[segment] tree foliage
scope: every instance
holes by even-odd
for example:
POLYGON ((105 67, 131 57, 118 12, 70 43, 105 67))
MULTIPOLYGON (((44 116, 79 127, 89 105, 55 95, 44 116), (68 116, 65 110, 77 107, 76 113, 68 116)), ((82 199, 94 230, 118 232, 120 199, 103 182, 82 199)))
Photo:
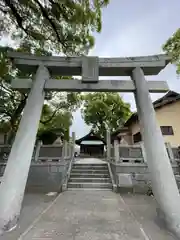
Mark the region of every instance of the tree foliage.
POLYGON ((176 64, 177 68, 177 73, 180 74, 180 27, 167 41, 163 46, 163 50, 168 54, 170 55, 172 59, 172 63, 176 64))
MULTIPOLYGON (((10 84, 13 78, 17 77, 32 77, 31 74, 24 76, 21 71, 12 68, 7 57, 7 51, 12 50, 39 55, 43 55, 50 56, 55 53, 69 55, 78 55, 87 54, 89 49, 94 45, 94 41, 93 32, 101 32, 101 11, 109 2, 109 0, 30 0, 26 1, 20 0, 2 0, 0 3, 0 37, 8 36, 15 41, 16 47, 11 48, 0 46, 0 126, 5 130, 12 133, 9 139, 10 141, 17 129, 28 95, 12 90, 10 84)), ((50 131, 56 129, 63 129, 66 134, 72 121, 72 112, 78 108, 80 104, 80 94, 76 93, 58 93, 52 92, 52 99, 48 101, 44 106, 40 124, 40 132, 45 131, 50 131)), ((57 79, 66 78, 62 76, 57 76, 57 79)))
POLYGON ((0 4, 0 33, 3 34, 11 32, 11 36, 17 40, 23 41, 27 44, 33 42, 36 47, 43 48, 49 51, 53 52, 69 54, 82 54, 87 52, 94 44, 94 38, 92 32, 101 32, 101 9, 109 3, 109 0, 36 0, 30 0, 26 1, 20 0, 2 0, 0 4))
POLYGON ((12 48, 0 46, 0 118, 1 130, 2 130, 6 132, 15 132, 17 128, 18 122, 25 105, 27 97, 27 94, 24 94, 17 91, 15 91, 10 88, 10 84, 11 80, 15 77, 18 72, 12 69, 7 57, 7 52, 8 50, 12 50, 12 48))
MULTIPOLYGON (((57 136, 59 136, 63 139, 68 140, 69 136, 69 128, 72 124, 72 118, 73 120, 72 113, 70 110, 70 108, 65 109, 63 108, 55 109, 55 112, 53 109, 51 105, 45 104, 44 104, 41 117, 41 122, 40 120, 39 127, 38 138, 44 141, 45 136, 49 135, 49 138, 51 134, 53 138, 53 134, 57 136)), ((50 144, 51 143, 50 139, 46 139, 45 138, 46 143, 50 144)))
POLYGON ((118 93, 88 93, 83 96, 84 104, 83 102, 82 112, 82 116, 86 124, 92 126, 92 129, 97 133, 102 136, 105 136, 106 129, 108 128, 111 132, 114 131, 121 126, 122 126, 127 119, 130 115, 131 113, 129 104, 124 102, 118 93))
MULTIPOLYGON (((17 76, 25 77, 21 72, 16 69, 12 69, 12 67, 7 57, 7 52, 14 49, 7 47, 2 47, 1 45, 0 50, 0 119, 1 131, 9 133, 8 143, 11 143, 18 126, 23 110, 25 106, 28 95, 27 93, 22 93, 18 91, 13 90, 10 85, 11 81, 17 76)), ((66 93, 62 92, 60 93, 52 92, 52 99, 45 102, 48 102, 44 105, 43 109, 40 124, 40 132, 44 131, 48 131, 57 129, 61 130, 62 134, 67 133, 69 128, 72 123, 72 112, 76 110, 80 105, 80 93, 66 93)), ((26 50, 24 45, 21 50, 21 46, 16 50, 21 51, 25 50, 30 52, 31 48, 26 50)), ((42 49, 41 55, 45 55, 50 54, 42 49)), ((60 75, 57 79, 61 79, 60 75)))

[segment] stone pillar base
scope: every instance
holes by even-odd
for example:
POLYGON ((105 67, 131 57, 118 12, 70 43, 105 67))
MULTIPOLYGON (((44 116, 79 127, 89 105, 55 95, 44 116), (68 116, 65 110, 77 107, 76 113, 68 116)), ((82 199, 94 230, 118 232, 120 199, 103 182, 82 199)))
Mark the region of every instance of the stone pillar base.
POLYGON ((0 229, 0 236, 1 236, 6 232, 10 232, 14 230, 15 228, 16 230, 17 225, 18 220, 19 222, 19 215, 18 215, 14 217, 14 219, 5 224, 3 224, 4 220, 3 222, 3 219, 0 219, 0 223, 2 223, 1 225, 5 226, 4 227, 3 229, 0 229))
POLYGON ((180 226, 178 226, 178 220, 177 223, 172 220, 175 218, 169 219, 168 217, 162 210, 160 207, 157 207, 156 210, 157 215, 156 222, 159 227, 162 228, 166 229, 170 234, 171 235, 176 239, 179 240, 180 238, 180 226))

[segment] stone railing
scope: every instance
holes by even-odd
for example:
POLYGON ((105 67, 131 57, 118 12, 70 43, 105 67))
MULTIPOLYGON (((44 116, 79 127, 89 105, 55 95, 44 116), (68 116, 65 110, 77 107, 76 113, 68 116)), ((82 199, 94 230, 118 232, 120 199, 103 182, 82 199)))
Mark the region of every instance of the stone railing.
MULTIPOLYGON (((62 145, 58 144, 60 145, 55 144, 53 145, 41 145, 39 141, 34 148, 33 154, 32 157, 32 163, 30 163, 34 165, 37 164, 42 163, 41 165, 42 167, 42 164, 48 162, 48 163, 53 162, 61 162, 65 160, 69 162, 69 161, 73 156, 74 152, 73 145, 72 143, 68 143, 66 142, 62 145)), ((11 150, 11 146, 9 145, 0 145, 0 178, 3 174, 5 169, 9 154, 11 150)))
MULTIPOLYGON (((121 163, 146 163, 146 155, 143 143, 135 145, 120 145, 115 142, 114 145, 111 145, 111 157, 110 161, 112 162, 121 163)), ((178 148, 174 147, 171 147, 170 143, 165 143, 168 155, 171 162, 180 162, 180 154, 178 148)))
POLYGON ((42 145, 37 149, 36 150, 36 155, 35 162, 39 162, 56 161, 60 161, 63 157, 63 146, 61 145, 42 145))
MULTIPOLYGON (((40 141, 36 143, 33 154, 26 187, 26 191, 30 191, 35 192, 33 191, 44 192, 53 191, 58 192, 62 191, 63 183, 68 181, 68 178, 74 156, 74 150, 75 134, 73 134, 73 143, 64 142, 64 144, 42 145, 40 141)), ((0 145, 0 151, 1 155, 0 164, 0 182, 5 170, 9 154, 11 150, 11 146, 0 145)))
POLYGON ((57 162, 65 160, 70 160, 73 156, 73 144, 66 142, 63 143, 65 144, 44 145, 39 145, 37 144, 36 148, 34 161, 37 162, 51 162, 49 161, 57 162))
MULTIPOLYGON (((119 188, 130 191, 130 187, 134 192, 145 193, 147 192, 151 184, 151 177, 149 169, 147 163, 140 163, 124 162, 114 163, 116 162, 111 162, 111 168, 115 183, 119 188)), ((178 188, 180 188, 180 170, 179 165, 175 162, 171 164, 174 174, 175 178, 177 182, 178 188)))
MULTIPOLYGON (((0 162, 7 162, 9 154, 10 154, 11 149, 11 145, 0 145, 0 162)), ((33 152, 32 159, 36 158, 35 157, 36 149, 36 145, 33 152)))
MULTIPOLYGON (((68 160, 72 158, 73 156, 73 144, 71 143, 66 142, 63 144, 44 145, 41 145, 41 143, 39 141, 34 148, 33 154, 32 157, 32 162, 50 162, 48 161, 58 162, 64 160, 68 160)), ((0 162, 2 163, 6 163, 11 150, 11 146, 9 145, 0 145, 0 162)))
POLYGON ((122 163, 129 163, 127 162, 135 163, 139 163, 146 162, 145 156, 143 156, 144 151, 143 146, 139 145, 120 145, 115 143, 112 147, 111 145, 111 162, 122 163))
MULTIPOLYGON (((118 189, 125 190, 129 191, 131 189, 135 192, 143 193, 147 192, 151 185, 150 173, 147 164, 145 151, 144 147, 142 143, 138 145, 120 145, 115 143, 111 148, 111 159, 110 161, 111 169, 114 179, 115 184, 116 184, 118 189)), ((177 183, 179 190, 180 188, 180 169, 179 165, 180 161, 180 156, 178 148, 174 147, 171 147, 169 143, 165 143, 167 151, 177 183)))
POLYGON ((6 167, 6 163, 0 163, 0 177, 2 177, 4 173, 6 167))
POLYGON ((142 150, 141 146, 129 146, 131 147, 120 146, 118 150, 119 150, 119 161, 122 162, 130 162, 139 163, 144 162, 143 153, 142 155, 142 150))
MULTIPOLYGON (((33 191, 42 192, 54 191, 58 192, 62 190, 63 183, 66 178, 67 172, 70 167, 69 166, 71 162, 70 160, 73 159, 73 145, 68 143, 62 145, 37 145, 35 146, 32 160, 30 168, 26 187, 26 191, 35 192, 33 191)), ((4 146, 0 150, 5 149, 7 153, 5 158, 0 163, 0 180, 3 175, 6 167, 7 161, 8 156, 10 152, 10 145, 8 148, 4 146)))
POLYGON ((111 159, 109 160, 114 161, 116 157, 115 156, 115 146, 111 145, 110 146, 110 155, 111 159))
POLYGON ((0 162, 6 162, 8 158, 9 154, 11 150, 11 146, 9 145, 0 145, 0 162))

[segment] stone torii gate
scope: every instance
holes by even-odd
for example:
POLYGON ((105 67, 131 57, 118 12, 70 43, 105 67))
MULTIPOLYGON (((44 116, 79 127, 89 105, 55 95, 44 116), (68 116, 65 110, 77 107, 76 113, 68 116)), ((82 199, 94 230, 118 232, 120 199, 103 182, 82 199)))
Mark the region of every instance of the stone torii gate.
POLYGON ((41 57, 11 52, 9 55, 16 67, 25 73, 30 72, 34 74, 34 79, 17 79, 12 82, 12 88, 22 91, 30 90, 27 103, 11 150, 0 188, 0 228, 1 232, 11 229, 16 226, 19 217, 27 179, 40 118, 41 112, 45 97, 45 92, 52 91, 62 91, 79 92, 77 91, 98 92, 104 91, 113 92, 133 92, 135 97, 146 154, 148 167, 151 173, 151 177, 154 194, 160 209, 161 215, 163 215, 170 229, 180 238, 180 197, 170 162, 167 153, 162 135, 160 129, 157 124, 154 110, 149 93, 165 92, 169 89, 165 81, 146 81, 144 75, 156 75, 169 63, 170 59, 165 55, 161 55, 142 57, 120 58, 77 57, 41 57), (99 80, 99 76, 131 76, 132 81, 122 80, 99 80), (68 76, 82 76, 82 80, 56 80, 52 79, 55 75, 68 76))

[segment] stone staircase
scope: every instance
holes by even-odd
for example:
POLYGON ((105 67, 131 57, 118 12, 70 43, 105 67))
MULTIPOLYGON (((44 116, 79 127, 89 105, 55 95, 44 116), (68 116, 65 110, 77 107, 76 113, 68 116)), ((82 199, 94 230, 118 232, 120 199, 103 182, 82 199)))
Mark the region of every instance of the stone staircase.
POLYGON ((90 164, 83 164, 75 163, 72 168, 69 181, 68 182, 68 190, 79 189, 83 190, 84 189, 104 190, 107 190, 112 189, 112 184, 111 179, 110 177, 107 163, 103 163, 97 164, 94 163, 90 164))

